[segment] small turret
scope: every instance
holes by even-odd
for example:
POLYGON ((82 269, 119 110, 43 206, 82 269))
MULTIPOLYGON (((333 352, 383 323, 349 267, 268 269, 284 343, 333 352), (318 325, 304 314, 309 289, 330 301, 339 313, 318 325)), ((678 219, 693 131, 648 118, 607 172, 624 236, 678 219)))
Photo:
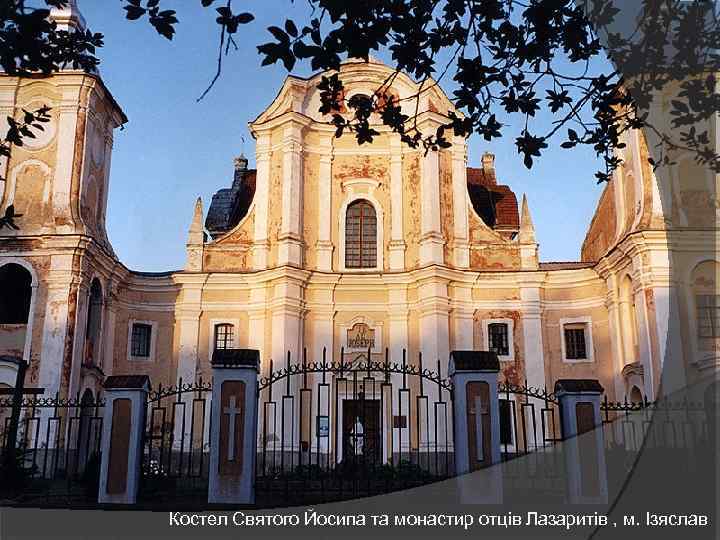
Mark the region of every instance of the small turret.
POLYGON ((205 234, 203 226, 203 207, 202 200, 199 196, 195 204, 193 218, 188 232, 187 249, 187 254, 186 271, 202 271, 202 266, 203 248, 205 240, 205 234))
POLYGON ((521 246, 521 267, 524 269, 537 269, 539 265, 538 258, 538 245, 526 195, 524 193, 522 201, 519 232, 518 237, 518 242, 521 246))
POLYGON ((61 8, 53 7, 50 12, 50 19, 56 22, 59 30, 70 31, 84 31, 86 28, 86 23, 84 18, 77 5, 77 0, 66 0, 65 7, 61 8))

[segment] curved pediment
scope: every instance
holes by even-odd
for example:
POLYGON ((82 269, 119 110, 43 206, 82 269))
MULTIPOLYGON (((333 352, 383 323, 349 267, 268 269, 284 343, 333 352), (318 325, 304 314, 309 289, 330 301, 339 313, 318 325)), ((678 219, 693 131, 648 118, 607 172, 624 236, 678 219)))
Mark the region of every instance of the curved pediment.
MULTIPOLYGON (((450 111, 458 112, 452 103, 438 85, 431 78, 423 83, 416 82, 403 72, 397 73, 390 67, 371 57, 367 62, 361 59, 353 59, 343 62, 338 73, 344 86, 346 99, 356 94, 371 95, 390 80, 392 81, 388 88, 388 94, 399 101, 403 113, 409 116, 416 115, 416 96, 418 96, 417 113, 434 113, 445 115, 450 111)), ((255 129, 279 119, 289 113, 299 114, 315 122, 329 122, 332 115, 319 113, 321 102, 319 86, 323 76, 331 75, 335 72, 322 72, 305 79, 291 75, 287 77, 275 99, 250 125, 255 129)), ((378 116, 373 123, 382 123, 378 116)))

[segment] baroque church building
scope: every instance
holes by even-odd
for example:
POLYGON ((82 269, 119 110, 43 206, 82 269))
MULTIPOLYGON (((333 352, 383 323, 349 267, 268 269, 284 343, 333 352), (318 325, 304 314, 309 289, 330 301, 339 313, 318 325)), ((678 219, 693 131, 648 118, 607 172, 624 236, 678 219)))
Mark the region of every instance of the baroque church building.
MULTIPOLYGON (((598 378, 610 400, 654 398, 659 387, 669 328, 676 323, 684 340, 673 345, 689 381, 717 367, 718 310, 714 294, 718 262, 702 259, 703 245, 686 254, 693 264, 670 276, 671 235, 711 235, 716 222, 716 206, 706 204, 714 179, 688 187, 677 181, 661 195, 641 132, 626 133, 623 163, 603 190, 577 262, 541 262, 530 202, 517 194, 487 152, 478 167, 468 167, 467 141, 455 136, 451 148, 426 153, 405 146, 375 118, 378 135, 371 144, 358 145, 352 133, 336 138, 328 119, 319 113, 321 73, 306 79, 289 75, 274 99, 248 126, 255 141, 255 170, 242 155, 234 160, 234 175, 207 206, 188 200, 187 264, 183 270, 159 273, 132 271, 116 257, 105 230, 113 132, 128 120, 98 74, 66 70, 48 77, 22 79, 0 74, 0 118, 44 105, 51 107, 51 120, 41 134, 12 149, 11 158, 0 163, 0 214, 13 204, 19 229, 0 229, 0 385, 15 384, 16 358, 29 362, 26 384, 65 396, 101 393, 104 378, 112 374, 148 374, 154 387, 211 378, 210 360, 215 349, 248 348, 260 350, 262 375, 267 375, 270 361, 283 366, 289 350, 293 363, 303 358, 351 361, 371 355, 373 360, 400 362, 404 351, 409 364, 422 360, 445 377, 451 350, 494 350, 499 356, 502 380, 551 390, 558 378, 598 378), (685 215, 680 206, 697 200, 696 211, 685 215)), ((434 132, 454 106, 438 85, 421 85, 402 73, 394 79, 390 94, 413 109, 415 101, 405 99, 420 92, 418 126, 425 134, 434 132)), ((373 93, 393 70, 374 60, 344 62, 339 73, 349 96, 373 93)), ((52 13, 60 25, 83 26, 75 4, 52 13)), ((676 181, 693 166, 690 158, 670 167, 676 181)))

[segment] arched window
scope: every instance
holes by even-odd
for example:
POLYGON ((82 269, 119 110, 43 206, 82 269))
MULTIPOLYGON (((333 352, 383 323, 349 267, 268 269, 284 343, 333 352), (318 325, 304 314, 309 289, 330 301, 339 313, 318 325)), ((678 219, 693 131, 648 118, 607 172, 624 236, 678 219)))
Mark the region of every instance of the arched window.
POLYGON ((214 344, 215 342, 214 350, 221 350, 234 348, 234 325, 227 323, 223 323, 221 324, 216 324, 215 327, 214 344))
POLYGON ((100 354, 103 298, 102 288, 98 279, 93 279, 90 291, 86 332, 85 354, 84 363, 87 365, 99 365, 100 354))
POLYGON ((349 205, 346 212, 345 233, 345 267, 350 268, 373 268, 377 266, 377 219, 374 207, 367 200, 358 200, 349 205))
POLYGON ((11 263, 0 267, 0 324, 15 324, 22 325, 28 323, 32 293, 32 275, 24 268, 20 264, 11 263))

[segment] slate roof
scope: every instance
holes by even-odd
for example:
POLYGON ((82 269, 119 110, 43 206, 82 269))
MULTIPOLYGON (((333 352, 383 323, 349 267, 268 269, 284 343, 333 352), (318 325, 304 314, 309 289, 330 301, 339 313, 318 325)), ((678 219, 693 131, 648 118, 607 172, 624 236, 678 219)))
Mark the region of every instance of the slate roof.
POLYGON ((215 349, 210 363, 214 366, 227 367, 236 367, 245 366, 258 368, 259 364, 259 351, 254 349, 215 349))
POLYGON ((499 360, 497 354, 489 351, 469 350, 457 350, 451 352, 450 355, 453 362, 455 371, 499 371, 499 360))
POLYGON ((207 229, 214 238, 227 232, 236 226, 245 216, 254 197, 256 181, 256 169, 236 169, 232 187, 218 190, 213 196, 205 223, 207 229))
POLYGON ((578 392, 596 392, 600 393, 604 392, 604 389, 597 379, 560 379, 555 382, 554 393, 563 392, 567 392, 571 393, 578 392))
POLYGON ((103 385, 104 389, 140 389, 145 388, 149 389, 150 385, 150 378, 146 375, 114 375, 106 378, 103 385))

